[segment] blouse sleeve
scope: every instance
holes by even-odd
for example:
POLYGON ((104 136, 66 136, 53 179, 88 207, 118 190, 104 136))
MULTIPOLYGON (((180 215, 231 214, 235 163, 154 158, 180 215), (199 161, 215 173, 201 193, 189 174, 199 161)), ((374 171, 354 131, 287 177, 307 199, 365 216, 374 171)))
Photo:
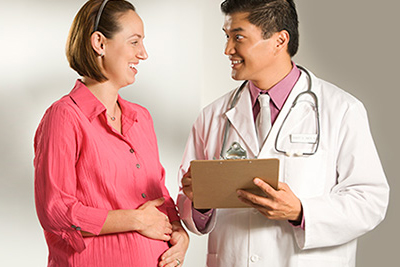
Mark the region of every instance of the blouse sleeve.
POLYGON ((73 248, 75 251, 80 252, 84 250, 86 246, 86 239, 81 235, 81 230, 97 235, 99 234, 106 219, 108 211, 82 205, 76 196, 77 179, 75 169, 75 165, 79 156, 79 143, 80 135, 76 120, 69 109, 65 106, 56 104, 49 108, 43 118, 37 130, 34 141, 35 157, 34 161, 35 173, 35 200, 38 217, 44 230, 58 236, 73 248))

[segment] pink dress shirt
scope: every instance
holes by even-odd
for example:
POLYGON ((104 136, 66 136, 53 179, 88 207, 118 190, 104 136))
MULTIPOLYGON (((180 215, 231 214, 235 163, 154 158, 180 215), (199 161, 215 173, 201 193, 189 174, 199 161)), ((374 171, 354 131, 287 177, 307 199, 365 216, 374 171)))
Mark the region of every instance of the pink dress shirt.
POLYGON ((256 87, 253 82, 249 81, 249 85, 251 98, 251 102, 253 107, 253 111, 254 121, 256 121, 257 116, 260 110, 260 106, 258 101, 258 97, 260 93, 268 92, 271 100, 270 103, 271 121, 273 125, 275 121, 286 100, 294 86, 297 82, 300 76, 300 71, 294 63, 292 63, 293 67, 289 74, 286 76, 279 82, 267 91, 262 90, 256 87))
MULTIPOLYGON (((293 67, 289 74, 274 86, 267 91, 271 99, 270 103, 271 119, 272 125, 276 119, 286 100, 294 86, 297 82, 299 78, 301 73, 297 66, 292 62, 293 67)), ((211 217, 215 212, 213 209, 203 213, 200 212, 194 208, 192 208, 193 219, 199 231, 201 231, 205 229, 211 217)), ((249 88, 251 97, 251 101, 253 108, 253 117, 255 122, 260 109, 260 106, 257 100, 260 93, 264 93, 266 92, 258 88, 249 80, 249 88)), ((304 217, 302 219, 300 227, 304 228, 304 217)))
POLYGON ((106 109, 82 82, 78 80, 73 90, 50 107, 46 112, 37 130, 34 141, 35 155, 34 163, 35 169, 35 197, 37 213, 49 248, 48 266, 81 266, 112 267, 143 266, 156 267, 163 252, 168 249, 168 242, 150 239, 135 232, 131 232, 90 237, 82 237, 80 230, 99 235, 109 210, 126 209, 136 209, 148 201, 163 197, 167 200, 159 209, 169 216, 170 221, 179 220, 174 204, 165 186, 165 172, 159 160, 158 148, 151 116, 145 108, 119 98, 117 99, 122 111, 122 135, 113 129, 106 119, 106 109))

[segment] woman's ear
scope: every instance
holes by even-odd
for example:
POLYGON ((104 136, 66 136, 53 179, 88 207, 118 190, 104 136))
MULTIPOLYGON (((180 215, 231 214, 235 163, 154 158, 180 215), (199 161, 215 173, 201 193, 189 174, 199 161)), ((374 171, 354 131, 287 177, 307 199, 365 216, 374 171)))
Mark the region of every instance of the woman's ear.
POLYGON ((106 38, 105 37, 101 32, 97 31, 91 35, 91 43, 92 47, 94 50, 98 55, 98 56, 103 57, 105 49, 104 50, 105 42, 106 38))

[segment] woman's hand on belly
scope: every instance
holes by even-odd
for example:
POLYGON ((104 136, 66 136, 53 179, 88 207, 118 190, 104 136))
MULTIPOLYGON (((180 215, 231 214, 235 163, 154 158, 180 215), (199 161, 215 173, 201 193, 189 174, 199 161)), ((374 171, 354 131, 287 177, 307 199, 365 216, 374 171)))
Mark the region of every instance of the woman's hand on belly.
POLYGON ((157 206, 158 207, 164 204, 165 198, 160 198, 155 200, 149 201, 139 207, 136 211, 136 216, 133 217, 134 222, 133 223, 135 230, 142 235, 152 239, 167 241, 171 239, 172 230, 172 226, 167 215, 158 210, 157 206))

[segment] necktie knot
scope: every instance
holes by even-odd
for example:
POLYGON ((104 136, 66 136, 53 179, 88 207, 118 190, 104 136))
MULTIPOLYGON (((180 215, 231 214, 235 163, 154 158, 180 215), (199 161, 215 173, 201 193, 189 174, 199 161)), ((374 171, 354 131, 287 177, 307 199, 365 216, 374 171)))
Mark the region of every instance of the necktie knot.
POLYGON ((258 100, 260 104, 260 107, 265 108, 265 107, 269 107, 270 99, 270 97, 267 92, 266 94, 261 94, 258 96, 258 100))

